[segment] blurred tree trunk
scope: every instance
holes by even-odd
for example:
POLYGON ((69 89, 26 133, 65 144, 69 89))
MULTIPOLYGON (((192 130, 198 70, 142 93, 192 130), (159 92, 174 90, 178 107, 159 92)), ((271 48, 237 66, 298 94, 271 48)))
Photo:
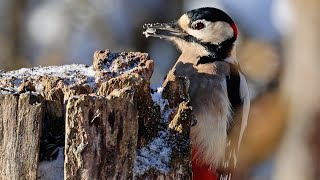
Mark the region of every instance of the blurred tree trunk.
POLYGON ((23 56, 23 40, 22 42, 23 36, 23 27, 25 24, 25 15, 27 3, 29 1, 25 0, 22 1, 18 0, 13 0, 8 3, 9 5, 7 19, 10 21, 7 36, 7 42, 8 50, 7 54, 8 56, 4 58, 4 69, 10 70, 20 68, 24 66, 27 64, 24 57, 23 56))
POLYGON ((319 130, 315 128, 320 126, 318 121, 320 106, 319 108, 320 96, 319 90, 320 86, 319 81, 320 73, 319 69, 320 63, 318 55, 320 44, 320 37, 319 33, 320 29, 320 1, 316 0, 311 0, 303 1, 301 0, 291 1, 294 12, 296 23, 290 35, 285 43, 286 53, 287 57, 286 66, 282 87, 283 91, 283 95, 287 100, 289 104, 289 120, 288 129, 285 135, 277 157, 274 178, 276 180, 291 180, 318 179, 319 175, 320 149, 319 142, 319 130))

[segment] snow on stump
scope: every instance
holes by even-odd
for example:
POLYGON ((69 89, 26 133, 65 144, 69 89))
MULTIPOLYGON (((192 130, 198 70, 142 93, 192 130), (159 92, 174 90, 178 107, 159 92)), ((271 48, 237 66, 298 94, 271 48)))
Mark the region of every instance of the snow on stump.
POLYGON ((80 65, 71 65, 48 67, 39 67, 8 72, 0 72, 0 136, 0 179, 62 179, 125 179, 191 179, 191 155, 189 135, 191 123, 193 119, 192 112, 187 91, 189 81, 181 77, 175 77, 164 83, 163 87, 150 88, 150 80, 154 67, 153 62, 146 53, 133 52, 127 53, 112 53, 107 50, 95 52, 92 66, 80 65), (64 157, 61 155, 64 148, 64 157))

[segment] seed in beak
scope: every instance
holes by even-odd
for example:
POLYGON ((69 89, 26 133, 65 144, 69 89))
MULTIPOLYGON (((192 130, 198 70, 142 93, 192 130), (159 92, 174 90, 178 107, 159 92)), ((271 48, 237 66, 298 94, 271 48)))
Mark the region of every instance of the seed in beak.
POLYGON ((155 35, 156 34, 156 30, 157 29, 153 28, 150 27, 146 29, 143 33, 146 37, 147 38, 151 35, 155 35))

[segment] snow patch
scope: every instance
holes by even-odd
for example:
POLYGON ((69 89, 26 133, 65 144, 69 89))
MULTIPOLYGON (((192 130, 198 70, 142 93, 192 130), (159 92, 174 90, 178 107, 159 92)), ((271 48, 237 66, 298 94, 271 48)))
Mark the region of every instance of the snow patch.
POLYGON ((118 76, 125 73, 129 73, 137 68, 140 61, 140 59, 136 57, 137 58, 128 58, 126 53, 113 53, 109 55, 107 61, 103 64, 101 73, 102 72, 107 73, 112 76, 118 76))
POLYGON ((12 76, 22 79, 20 78, 25 78, 29 76, 43 76, 47 75, 60 77, 63 78, 69 78, 75 76, 75 74, 81 74, 86 76, 93 77, 95 73, 95 72, 92 67, 93 66, 89 66, 81 64, 70 64, 72 65, 56 66, 41 67, 29 68, 24 68, 14 71, 10 71, 6 73, 3 73, 2 76, 12 76))
POLYGON ((105 59, 99 59, 99 63, 95 64, 98 67, 83 65, 85 64, 75 64, 60 66, 39 67, 29 68, 23 68, 18 70, 6 72, 0 71, 0 94, 11 93, 18 92, 18 87, 25 81, 32 82, 36 92, 41 92, 44 88, 41 84, 43 81, 42 77, 57 78, 62 80, 65 86, 72 86, 77 85, 88 86, 92 89, 96 88, 98 83, 102 81, 106 81, 112 78, 115 78, 123 74, 130 73, 134 73, 140 66, 144 66, 142 63, 148 58, 146 53, 135 52, 109 53, 105 59))
POLYGON ((50 161, 42 161, 39 163, 38 172, 38 179, 41 180, 59 180, 64 179, 64 149, 63 147, 59 147, 59 152, 56 160, 50 161))
POLYGON ((168 101, 167 100, 162 98, 163 87, 162 86, 158 87, 153 86, 153 87, 150 88, 152 89, 156 89, 156 91, 155 92, 151 94, 152 98, 153 101, 158 105, 159 105, 161 112, 164 112, 165 110, 166 105, 168 105, 168 101))
MULTIPOLYGON (((172 151, 168 138, 169 133, 168 129, 162 129, 158 134, 158 136, 147 145, 139 150, 138 150, 134 166, 134 175, 141 175, 148 171, 148 170, 153 169, 157 170, 157 171, 165 173, 169 171, 169 163, 171 159, 171 155, 172 151)), ((168 107, 168 101, 162 98, 163 87, 151 88, 157 90, 152 93, 152 98, 155 103, 160 106, 161 113, 162 115, 161 119, 162 119, 161 123, 167 123, 172 110, 165 108, 168 107)))
POLYGON ((171 158, 171 154, 172 150, 167 141, 166 137, 168 136, 168 132, 166 131, 161 131, 158 137, 156 138, 146 146, 137 151, 137 156, 135 162, 134 169, 134 173, 137 175, 144 174, 144 173, 152 168, 164 173, 169 171, 169 163, 171 158))
MULTIPOLYGON (((15 91, 22 84, 23 80, 29 78, 33 79, 37 79, 40 77, 47 76, 54 77, 58 77, 64 80, 65 81, 67 85, 71 85, 79 83, 83 80, 85 79, 86 80, 86 84, 91 85, 95 82, 95 76, 94 78, 95 72, 92 66, 89 66, 81 64, 70 64, 72 65, 56 66, 41 67, 27 68, 23 68, 21 69, 0 74, 0 77, 6 79, 14 79, 13 82, 13 87, 12 87, 15 91)), ((37 93, 38 92, 42 90, 43 90, 43 86, 41 84, 37 84, 35 85, 37 93)))

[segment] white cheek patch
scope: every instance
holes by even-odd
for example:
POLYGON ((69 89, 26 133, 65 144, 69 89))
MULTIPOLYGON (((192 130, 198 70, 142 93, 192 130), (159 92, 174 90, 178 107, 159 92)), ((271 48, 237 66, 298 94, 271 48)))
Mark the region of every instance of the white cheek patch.
POLYGON ((185 14, 181 16, 178 22, 181 28, 186 31, 189 27, 190 20, 188 16, 185 14))
MULTIPOLYGON (((184 40, 177 38, 171 38, 171 39, 175 44, 179 50, 183 53, 196 55, 198 57, 204 56, 208 56, 209 54, 209 53, 206 48, 200 45, 201 44, 194 43, 190 43, 184 40)), ((190 57, 192 57, 191 55, 190 57)))
POLYGON ((204 21, 200 21, 205 23, 204 24, 207 26, 203 29, 199 30, 195 30, 191 28, 185 29, 186 32, 195 37, 205 43, 218 44, 232 37, 234 34, 232 27, 228 23, 220 21, 212 23, 203 20, 204 21))

